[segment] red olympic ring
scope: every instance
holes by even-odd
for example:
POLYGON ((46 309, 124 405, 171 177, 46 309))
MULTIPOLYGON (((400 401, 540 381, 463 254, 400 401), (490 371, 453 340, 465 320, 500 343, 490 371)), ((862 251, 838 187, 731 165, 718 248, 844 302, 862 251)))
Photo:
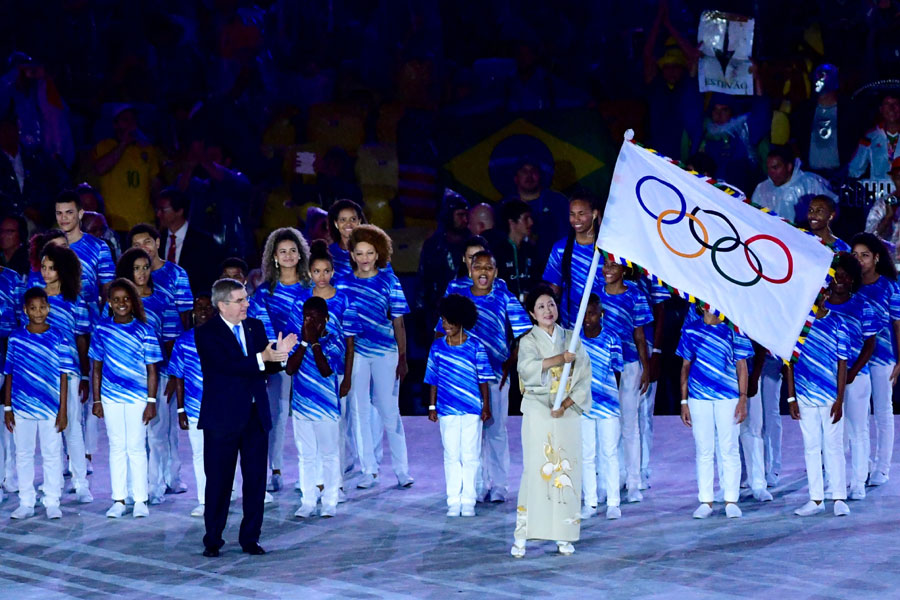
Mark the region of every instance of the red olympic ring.
POLYGON ((744 250, 747 261, 753 271, 767 281, 774 284, 781 284, 785 283, 791 279, 793 272, 793 258, 788 248, 782 241, 775 237, 767 234, 758 234, 747 239, 744 245, 744 250), (783 278, 778 279, 767 276, 762 273, 762 269, 757 270, 750 258, 749 249, 750 244, 760 239, 771 241, 780 247, 784 252, 787 259, 787 273, 783 278))

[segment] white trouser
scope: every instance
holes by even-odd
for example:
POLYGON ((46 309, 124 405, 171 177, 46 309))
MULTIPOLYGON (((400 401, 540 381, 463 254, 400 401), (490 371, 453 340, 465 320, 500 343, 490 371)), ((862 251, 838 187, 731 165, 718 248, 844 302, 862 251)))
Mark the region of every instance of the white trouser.
POLYGON ((283 371, 268 375, 267 387, 272 423, 272 429, 269 435, 268 442, 269 465, 271 470, 281 470, 284 463, 284 452, 286 429, 290 407, 292 378, 283 371))
POLYGON ((780 410, 782 375, 782 363, 777 359, 766 357, 759 383, 759 389, 762 397, 763 419, 763 435, 765 455, 765 471, 766 477, 776 477, 781 473, 782 453, 782 422, 780 410))
POLYGON ((168 436, 169 458, 166 466, 165 475, 165 479, 167 484, 174 489, 180 484, 181 460, 179 454, 179 436, 180 428, 178 422, 177 403, 173 394, 172 401, 167 403, 169 414, 169 425, 168 436))
POLYGON ((383 423, 383 428, 387 433, 393 469, 399 481, 403 481, 409 477, 406 441, 398 403, 399 382, 396 377, 398 358, 398 352, 390 352, 384 355, 375 357, 364 357, 358 354, 354 356, 350 410, 350 414, 353 421, 353 432, 363 473, 373 475, 378 473, 371 421, 373 406, 383 423))
POLYGON ((352 422, 349 415, 349 407, 351 395, 349 394, 341 398, 339 404, 341 412, 340 429, 341 461, 341 465, 342 473, 352 469, 357 459, 357 453, 353 435, 352 422))
POLYGON ((18 476, 20 505, 32 507, 35 505, 36 495, 34 484, 34 475, 36 438, 40 437, 40 448, 42 460, 43 482, 43 505, 47 507, 59 506, 63 484, 62 449, 62 436, 56 431, 55 419, 28 419, 17 415, 14 432, 16 447, 15 464, 18 476))
POLYGON ((479 474, 476 478, 476 496, 482 496, 493 490, 504 496, 508 493, 508 476, 510 465, 510 456, 507 423, 508 418, 509 386, 508 381, 501 387, 498 379, 489 384, 491 408, 491 419, 482 423, 481 463, 479 467, 479 474))
POLYGON ((869 430, 869 404, 872 388, 870 373, 859 373, 851 384, 846 385, 843 410, 846 421, 845 430, 849 436, 851 453, 851 487, 863 489, 869 472, 870 441, 869 430))
POLYGON ((584 504, 590 506, 596 506, 598 502, 598 473, 605 490, 607 506, 620 506, 618 447, 621 430, 620 418, 616 417, 594 419, 581 415, 582 433, 582 481, 584 504))
MULTIPOLYGON (((17 490, 17 471, 15 457, 16 450, 14 434, 8 431, 4 425, 0 423, 0 484, 7 490, 17 490)), ((0 388, 5 382, 5 375, 0 372, 0 388)))
POLYGON ((375 462, 379 470, 383 460, 384 444, 384 436, 385 434, 384 425, 378 411, 370 408, 369 423, 373 445, 373 449, 375 458, 375 462))
POLYGON ((894 362, 884 365, 870 364, 872 395, 872 401, 876 436, 873 459, 870 465, 870 472, 880 472, 889 477, 894 438, 894 423, 892 399, 892 388, 889 378, 894 366, 894 362))
MULTIPOLYGON (((168 400, 164 393, 168 380, 166 375, 160 374, 157 397, 157 414, 147 427, 147 433, 149 452, 148 472, 149 476, 149 495, 162 497, 165 493, 166 489, 166 469, 170 459, 170 451, 169 432, 172 426, 168 400)), ((176 404, 173 397, 172 404, 176 404)))
POLYGON ((206 479, 205 475, 203 453, 204 443, 203 432, 197 428, 198 419, 189 418, 188 423, 189 427, 188 432, 188 436, 192 451, 192 461, 197 491, 198 504, 205 504, 205 491, 206 479))
POLYGON ((63 433, 68 454, 70 470, 72 475, 72 482, 77 493, 78 492, 90 490, 87 478, 87 469, 84 437, 81 425, 82 421, 83 407, 79 392, 80 376, 68 373, 67 380, 68 391, 67 398, 67 426, 63 433))
POLYGON ((740 426, 740 440, 747 472, 747 479, 749 486, 754 492, 765 490, 767 486, 765 476, 765 456, 763 434, 763 410, 761 392, 747 399, 747 416, 740 426))
MULTIPOLYGON (((100 420, 94 415, 92 410, 87 409, 83 409, 83 430, 85 450, 85 454, 92 455, 97 452, 98 446, 98 439, 100 420)), ((93 369, 93 363, 91 365, 90 377, 88 381, 88 402, 90 403, 93 398, 93 383, 92 379, 93 369)))
POLYGON ((629 490, 638 490, 640 485, 641 446, 639 419, 639 409, 641 400, 640 387, 642 369, 639 360, 624 364, 624 369, 621 374, 618 393, 621 409, 621 420, 623 455, 626 474, 626 485, 629 490))
POLYGON ((482 423, 480 415, 467 414, 463 415, 448 415, 439 417, 439 424, 443 448, 443 461, 446 484, 447 504, 451 507, 473 507, 476 502, 476 480, 481 459, 482 433, 482 423))
POLYGON ((131 404, 103 401, 102 403, 109 446, 109 462, 112 498, 117 501, 124 500, 128 495, 128 487, 130 482, 133 499, 137 502, 146 502, 148 498, 148 463, 146 447, 148 427, 143 424, 143 413, 147 402, 138 402, 131 404))
MULTIPOLYGON (((655 409, 655 399, 658 383, 658 381, 650 384, 646 393, 641 396, 639 408, 639 425, 641 445, 641 461, 640 468, 642 478, 649 479, 650 475, 650 456, 653 444, 653 417, 655 409)), ((647 351, 652 353, 652 347, 647 351)))
POLYGON ((735 421, 735 410, 738 403, 738 398, 723 400, 709 401, 689 399, 689 403, 696 454, 696 466, 698 485, 698 498, 701 503, 710 503, 714 501, 714 482, 716 449, 717 439, 720 452, 721 467, 720 484, 726 502, 737 502, 739 497, 741 469, 739 450, 739 441, 740 427, 735 421))
POLYGON ((323 507, 333 507, 337 505, 339 490, 342 480, 340 468, 339 429, 339 421, 327 419, 313 421, 300 417, 295 414, 292 423, 294 440, 301 463, 300 480, 303 506, 314 507, 319 493, 317 486, 321 481, 323 488, 321 495, 323 507))
POLYGON ((810 499, 816 501, 824 501, 823 456, 825 469, 830 485, 830 491, 834 500, 846 500, 846 464, 843 449, 843 418, 835 424, 830 414, 833 402, 825 406, 817 407, 807 407, 800 404, 800 425, 804 446, 804 452, 810 499))

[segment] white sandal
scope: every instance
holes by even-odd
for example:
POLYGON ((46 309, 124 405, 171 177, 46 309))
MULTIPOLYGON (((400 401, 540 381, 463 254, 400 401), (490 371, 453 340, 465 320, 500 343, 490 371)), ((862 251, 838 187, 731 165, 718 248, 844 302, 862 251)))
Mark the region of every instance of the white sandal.
POLYGON ((515 558, 524 558, 526 551, 525 541, 516 541, 512 547, 510 551, 511 556, 515 558))
POLYGON ((574 554, 575 550, 574 545, 570 542, 557 541, 557 545, 559 554, 566 556, 574 554))

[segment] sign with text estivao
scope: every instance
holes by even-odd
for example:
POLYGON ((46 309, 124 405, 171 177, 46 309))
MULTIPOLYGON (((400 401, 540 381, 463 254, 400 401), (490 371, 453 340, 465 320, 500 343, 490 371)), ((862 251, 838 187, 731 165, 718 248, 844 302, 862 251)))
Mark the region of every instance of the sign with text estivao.
POLYGON ((701 16, 698 31, 698 41, 702 55, 699 62, 698 80, 701 92, 718 92, 733 95, 752 95, 754 91, 751 57, 754 27, 754 19, 734 14, 715 11, 704 11, 701 16))

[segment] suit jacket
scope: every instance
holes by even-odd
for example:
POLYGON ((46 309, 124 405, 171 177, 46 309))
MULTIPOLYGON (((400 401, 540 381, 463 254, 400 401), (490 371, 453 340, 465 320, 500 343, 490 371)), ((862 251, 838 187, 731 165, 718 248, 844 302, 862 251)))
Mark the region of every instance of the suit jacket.
POLYGON ((280 365, 266 362, 266 371, 260 371, 256 354, 264 350, 268 342, 263 323, 255 318, 247 318, 243 322, 248 354, 244 356, 237 338, 221 317, 217 315, 195 330, 195 340, 203 377, 203 393, 198 428, 225 432, 237 432, 243 429, 249 420, 254 400, 259 417, 266 431, 271 430, 272 424, 266 385, 266 373, 280 370, 280 365))
MULTIPOLYGON (((193 227, 188 223, 180 257, 176 263, 187 272, 192 292, 195 297, 202 293, 209 293, 214 282, 218 279, 219 269, 224 258, 221 246, 211 235, 199 229, 193 227)), ((168 231, 164 230, 161 234, 161 256, 166 256, 168 251, 169 237, 168 231)))

